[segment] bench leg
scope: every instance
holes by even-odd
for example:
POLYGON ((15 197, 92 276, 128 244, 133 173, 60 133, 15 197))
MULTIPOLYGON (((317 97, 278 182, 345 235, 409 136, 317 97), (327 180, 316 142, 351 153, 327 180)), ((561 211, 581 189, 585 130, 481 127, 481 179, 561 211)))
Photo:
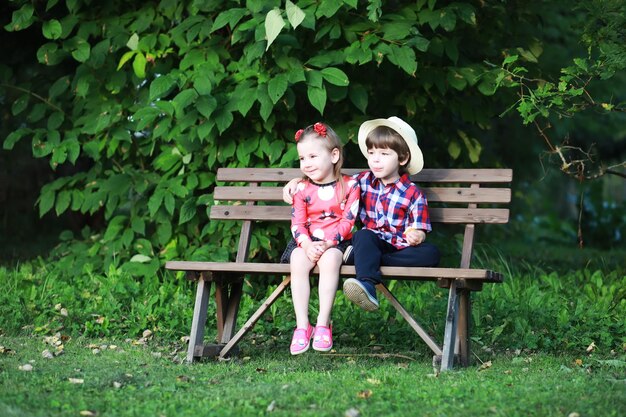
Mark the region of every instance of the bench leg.
POLYGON ((188 350, 186 359, 189 363, 193 362, 197 346, 202 350, 207 314, 208 299, 210 290, 210 281, 205 281, 203 276, 201 276, 198 281, 192 321, 192 325, 189 340, 188 350))
POLYGON ((289 275, 277 287, 272 293, 253 314, 242 327, 227 343, 220 352, 219 357, 221 359, 225 358, 231 350, 245 335, 248 331, 252 329, 255 324, 285 290, 289 286, 291 279, 289 275))
POLYGON ((458 317, 457 334, 457 344, 456 353, 458 354, 460 362, 460 366, 465 367, 469 366, 470 362, 470 341, 469 337, 470 335, 471 313, 471 291, 464 289, 458 291, 459 303, 458 317))
POLYGON ((223 344, 227 343, 233 336, 236 325, 237 316, 243 291, 243 281, 227 283, 216 283, 216 300, 217 314, 218 336, 218 340, 223 344))
POLYGON ((408 312, 397 299, 382 282, 375 287, 383 294, 414 330, 430 348, 436 355, 442 355, 442 350, 430 336, 408 312))
POLYGON ((449 290, 449 295, 446 318, 443 347, 443 353, 441 365, 441 371, 444 371, 452 369, 454 362, 454 353, 456 342, 455 338, 456 338, 458 319, 458 314, 459 298, 457 292, 457 284, 455 279, 451 283, 449 290))

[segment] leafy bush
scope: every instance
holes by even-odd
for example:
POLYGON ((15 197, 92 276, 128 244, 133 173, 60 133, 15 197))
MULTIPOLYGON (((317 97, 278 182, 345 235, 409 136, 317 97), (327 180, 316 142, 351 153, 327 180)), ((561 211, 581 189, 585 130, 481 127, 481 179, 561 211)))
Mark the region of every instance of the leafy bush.
MULTIPOLYGON (((504 52, 535 40, 508 24, 509 13, 497 4, 416 2, 301 1, 297 3, 261 0, 210 2, 175 0, 136 2, 49 1, 17 0, 10 3, 11 19, 0 34, 4 45, 25 44, 23 54, 4 53, 9 60, 0 65, 0 100, 12 103, 3 148, 10 151, 20 141, 30 141, 34 157, 47 159, 60 177, 43 187, 38 202, 39 214, 74 212, 104 217, 103 229, 87 229, 66 238, 80 240, 86 245, 67 245, 60 255, 91 264, 101 275, 123 266, 134 275, 151 277, 158 264, 170 259, 219 260, 232 256, 237 231, 228 223, 211 224, 207 215, 217 166, 286 166, 295 163, 294 130, 324 117, 355 150, 355 129, 365 118, 399 115, 418 128, 433 161, 454 159, 459 164, 478 162, 483 152, 478 136, 489 135, 490 118, 498 114, 511 93, 495 96, 503 71, 484 62, 501 60, 504 52)), ((275 250, 277 238, 282 242, 282 229, 256 231, 251 245, 252 255, 275 250)))
MULTIPOLYGON (((51 264, 40 261, 23 265, 17 270, 0 269, 0 285, 8 290, 0 294, 0 330, 10 334, 62 331, 73 335, 106 336, 121 338, 138 337, 148 328, 161 338, 171 340, 188 334, 191 321, 195 287, 182 274, 158 273, 147 279, 138 279, 123 269, 110 267, 106 274, 98 274, 89 263, 82 265, 83 273, 68 277, 58 271, 64 267, 61 263, 51 264)), ((506 273, 505 283, 485 285, 483 291, 473 294, 473 308, 472 312, 474 349, 480 355, 482 350, 522 349, 549 352, 581 352, 593 343, 599 352, 619 351, 626 342, 626 275, 623 269, 604 271, 581 270, 559 273, 548 273, 538 268, 500 259, 481 258, 478 262, 506 273)), ((333 314, 335 333, 339 344, 364 346, 385 345, 389 349, 429 352, 388 302, 382 302, 380 311, 374 314, 361 311, 338 293, 333 314)), ((443 316, 447 303, 447 291, 431 284, 390 281, 389 286, 404 306, 416 316, 426 330, 440 341, 443 334, 443 316)), ((293 310, 288 290, 255 327, 256 340, 284 339, 282 343, 287 343, 294 325, 293 310)), ((239 326, 269 293, 276 279, 267 285, 246 285, 240 313, 239 326)), ((210 303, 207 340, 216 337, 210 331, 215 316, 214 303, 210 303)), ((316 316, 316 296, 313 290, 311 317, 316 316)))

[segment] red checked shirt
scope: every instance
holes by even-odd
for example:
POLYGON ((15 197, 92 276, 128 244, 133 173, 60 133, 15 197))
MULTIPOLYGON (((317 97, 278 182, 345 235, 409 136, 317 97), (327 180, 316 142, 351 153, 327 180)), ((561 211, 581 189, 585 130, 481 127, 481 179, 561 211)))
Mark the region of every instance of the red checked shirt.
POLYGON ((415 184, 411 182, 409 176, 405 174, 392 184, 385 185, 370 171, 364 171, 354 176, 360 185, 361 199, 360 217, 364 228, 373 231, 383 240, 400 249, 410 246, 404 236, 404 231, 410 227, 430 232, 432 230, 429 217, 427 200, 424 194, 415 184))
POLYGON ((334 245, 352 236, 352 230, 359 210, 359 189, 354 178, 343 175, 343 187, 344 197, 338 195, 341 190, 336 181, 329 184, 317 184, 307 180, 300 182, 294 195, 292 214, 291 230, 294 238, 300 247, 304 241, 310 241, 312 236, 324 241, 332 241, 334 245))

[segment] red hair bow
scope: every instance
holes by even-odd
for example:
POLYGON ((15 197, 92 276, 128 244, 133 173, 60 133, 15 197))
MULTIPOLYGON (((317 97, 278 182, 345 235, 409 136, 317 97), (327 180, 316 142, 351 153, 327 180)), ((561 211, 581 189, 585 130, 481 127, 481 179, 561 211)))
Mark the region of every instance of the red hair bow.
POLYGON ((313 125, 315 131, 319 136, 326 137, 327 133, 327 131, 326 126, 322 123, 318 122, 313 125))
MULTIPOLYGON (((326 126, 322 123, 318 122, 313 125, 313 129, 318 135, 322 137, 326 137, 327 135, 327 130, 326 126)), ((299 130, 295 132, 295 136, 294 137, 297 143, 300 139, 305 130, 303 129, 299 129, 299 130)), ((306 128, 309 129, 310 127, 306 128)))

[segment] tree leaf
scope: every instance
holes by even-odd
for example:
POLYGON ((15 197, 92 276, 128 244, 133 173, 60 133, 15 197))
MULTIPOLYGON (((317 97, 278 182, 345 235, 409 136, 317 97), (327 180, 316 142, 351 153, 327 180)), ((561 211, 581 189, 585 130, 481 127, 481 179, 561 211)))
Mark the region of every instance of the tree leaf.
POLYGON ((119 71, 125 63, 131 59, 136 53, 135 51, 127 51, 127 52, 123 54, 118 64, 117 69, 119 71))
POLYGON ((71 192, 67 190, 61 190, 57 195, 55 206, 55 210, 58 217, 59 216, 66 211, 70 204, 71 200, 71 192))
POLYGON ((449 85, 458 90, 461 91, 467 86, 467 82, 463 76, 458 72, 454 70, 450 70, 447 75, 447 80, 449 85))
POLYGON ((194 88, 198 93, 200 95, 207 95, 211 94, 212 90, 212 85, 210 77, 203 74, 197 76, 194 80, 194 88))
POLYGON ((183 224, 194 218, 196 214, 196 198, 192 197, 185 200, 180 210, 179 225, 183 224))
POLYGON ((313 106, 313 107, 317 109, 322 116, 323 114, 327 98, 327 94, 324 87, 316 87, 309 85, 307 90, 307 94, 309 101, 313 106))
POLYGON ((461 148, 458 142, 459 141, 454 140, 449 143, 448 148, 448 153, 452 158, 456 160, 460 155, 461 151, 461 148))
POLYGON ((91 50, 90 44, 86 40, 82 39, 78 39, 75 49, 71 53, 74 58, 75 59, 80 62, 85 62, 89 58, 91 50))
POLYGON ((364 86, 360 85, 351 85, 349 92, 349 97, 351 101, 361 112, 365 114, 367 109, 368 101, 368 96, 367 91, 364 86))
POLYGON ((103 241, 110 241, 117 237, 122 230, 124 229, 126 220, 127 220, 127 216, 123 215, 117 215, 110 220, 107 227, 103 237, 103 241))
POLYGON ((41 218, 53 207, 55 200, 55 194, 54 190, 53 190, 48 187, 44 186, 42 190, 41 194, 38 200, 39 208, 39 214, 41 218))
POLYGON ((275 105, 284 94, 287 89, 288 85, 287 75, 283 73, 284 74, 279 74, 270 80, 268 84, 268 93, 270 98, 275 105))
POLYGON ((28 3, 23 5, 20 9, 14 11, 12 15, 12 21, 4 27, 8 31, 17 31, 25 29, 29 27, 34 21, 33 12, 34 14, 34 8, 32 4, 28 3))
POLYGON ((446 9, 439 10, 439 22, 442 28, 448 32, 451 32, 456 26, 456 14, 446 9))
POLYGON ((411 29, 413 25, 413 22, 400 20, 401 21, 395 20, 394 21, 384 24, 382 28, 384 35, 385 40, 391 40, 395 41, 405 39, 410 33, 411 29))
POLYGON ((494 94, 497 88, 497 84, 496 79, 497 75, 494 71, 490 71, 483 74, 481 81, 478 85, 478 89, 482 94, 486 96, 490 96, 494 94))
POLYGON ((341 70, 337 68, 329 67, 331 68, 325 68, 321 70, 321 74, 325 80, 334 85, 341 86, 348 86, 349 82, 348 76, 341 70))
POLYGON ((25 128, 19 128, 9 134, 6 138, 3 143, 3 150, 12 150, 15 144, 25 135, 31 132, 31 129, 25 128))
POLYGON ((411 46, 417 49, 418 51, 425 52, 427 51, 430 44, 430 41, 426 38, 420 35, 413 37, 408 43, 407 41, 407 46, 411 46))
POLYGON ((150 92, 149 96, 151 101, 153 101, 166 95, 167 95, 176 84, 175 78, 168 74, 156 77, 150 84, 150 92))
POLYGON ((74 164, 80 155, 80 144, 74 136, 73 138, 68 139, 63 142, 67 151, 67 155, 68 161, 74 164))
POLYGON ((59 0, 48 0, 46 7, 46 11, 48 11, 57 4, 59 0))
POLYGON ((129 39, 126 45, 131 51, 137 51, 138 47, 139 39, 139 35, 138 37, 137 33, 133 33, 129 39))
POLYGON ((166 210, 170 216, 173 215, 175 207, 175 201, 174 197, 172 193, 166 192, 164 196, 164 205, 166 209, 166 210))
POLYGON ((378 22, 379 19, 382 14, 382 0, 369 0, 368 3, 367 9, 368 13, 368 19, 372 22, 378 22))
POLYGON ((219 14, 215 20, 213 24, 210 32, 212 33, 228 24, 233 30, 241 18, 250 12, 245 8, 234 8, 225 11, 219 14))
POLYGON ((235 109, 241 113, 241 115, 245 117, 257 99, 256 89, 252 88, 252 82, 246 83, 240 83, 235 89, 230 100, 228 107, 235 109))
POLYGON ((133 68, 134 72, 137 77, 142 79, 145 78, 146 74, 145 72, 145 68, 147 61, 145 57, 141 52, 137 52, 135 56, 135 58, 133 62, 133 68))
POLYGON ((265 27, 267 43, 266 50, 267 51, 273 42, 280 33, 285 24, 280 11, 278 8, 276 8, 267 13, 265 21, 265 27))
POLYGON ((416 58, 415 53, 411 48, 407 47, 399 47, 395 45, 390 45, 390 53, 388 56, 390 61, 401 68, 410 75, 414 75, 417 68, 417 62, 416 58))
POLYGON ((152 260, 152 258, 148 256, 140 254, 137 254, 132 257, 131 256, 130 262, 144 263, 148 262, 152 260))
POLYGON ((62 27, 59 21, 55 19, 53 19, 44 22, 42 26, 42 31, 45 38, 54 40, 59 39, 62 33, 62 27))
POLYGON ((148 202, 148 206, 150 217, 154 217, 157 211, 160 207, 162 204, 165 193, 163 189, 159 188, 157 188, 153 195, 149 198, 148 202))
POLYGON ((468 152, 469 158, 472 163, 476 163, 479 161, 481 152, 482 152, 482 147, 480 143, 477 139, 468 137, 464 132, 459 130, 457 132, 462 139, 468 152))
POLYGON ((214 118, 220 134, 224 132, 233 122, 233 117, 232 113, 224 108, 220 108, 214 115, 214 118))
POLYGON ((161 245, 166 245, 170 239, 172 235, 172 224, 168 221, 164 221, 166 222, 160 223, 157 227, 157 234, 158 240, 161 245))
POLYGON ((205 118, 210 119, 214 111, 217 107, 217 101, 214 97, 210 96, 202 96, 197 99, 196 104, 197 109, 205 118))
POLYGON ((312 87, 317 87, 321 88, 323 85, 323 77, 320 71, 314 70, 310 70, 305 73, 307 84, 312 87))
POLYGON ((145 222, 143 218, 135 216, 136 217, 132 217, 131 223, 131 227, 134 232, 138 234, 143 235, 145 234, 145 222))
POLYGON ((70 85, 70 81, 68 76, 65 76, 55 81, 49 89, 48 94, 50 98, 54 98, 64 93, 68 89, 70 85))
POLYGON ((46 65, 51 66, 55 65, 61 62, 67 54, 67 52, 59 48, 56 43, 46 43, 40 47, 37 51, 37 58, 39 62, 46 65))
POLYGON ((178 117, 182 117, 184 109, 196 100, 198 96, 198 94, 195 90, 190 88, 191 89, 186 89, 177 94, 172 101, 176 113, 178 117))
POLYGON ((289 0, 286 0, 286 11, 288 19, 291 25, 294 29, 301 24, 305 17, 305 13, 297 6, 289 0))
POLYGON ((11 113, 15 116, 19 114, 27 108, 29 101, 29 96, 27 95, 23 95, 19 97, 12 103, 11 108, 11 113))
POLYGON ((317 8, 316 13, 316 17, 323 17, 330 18, 335 15, 342 5, 342 2, 337 0, 321 0, 317 8))

